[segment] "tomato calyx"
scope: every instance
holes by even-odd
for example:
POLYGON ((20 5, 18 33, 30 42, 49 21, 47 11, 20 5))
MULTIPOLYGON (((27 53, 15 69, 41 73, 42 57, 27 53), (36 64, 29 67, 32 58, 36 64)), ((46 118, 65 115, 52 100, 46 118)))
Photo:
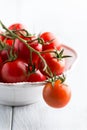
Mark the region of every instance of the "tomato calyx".
MULTIPOLYGON (((49 75, 47 76, 52 77, 56 75, 60 75, 64 72, 65 62, 64 58, 72 57, 68 55, 64 55, 64 49, 60 50, 54 49, 47 49, 49 50, 45 50, 41 52, 40 52, 45 59, 47 63, 48 66, 47 67, 45 71, 46 75, 49 75), (53 67, 55 64, 55 68, 53 67)), ((39 68, 42 68, 43 68, 43 64, 40 60, 40 63, 39 68)), ((42 73, 44 71, 41 69, 42 73)))
POLYGON ((41 52, 41 54, 49 53, 53 53, 54 54, 53 58, 56 58, 60 60, 64 58, 73 57, 69 55, 64 55, 64 49, 58 50, 55 48, 56 49, 52 49, 46 50, 41 52))
POLYGON ((50 107, 57 108, 61 108, 67 105, 69 102, 71 98, 71 91, 70 87, 66 84, 65 83, 61 83, 61 81, 62 80, 58 79, 54 81, 54 84, 50 83, 51 82, 46 83, 43 89, 43 98, 46 104, 50 106, 50 107))
POLYGON ((36 70, 35 64, 28 64, 28 75, 33 74, 31 73, 35 73, 35 68, 36 70))
POLYGON ((55 55, 54 58, 58 58, 56 59, 60 60, 64 58, 73 57, 69 55, 64 55, 64 49, 60 50, 60 51, 55 49, 54 51, 55 55))
POLYGON ((48 78, 47 82, 51 83, 52 85, 52 87, 54 87, 55 81, 59 80, 59 83, 62 84, 65 82, 66 78, 64 74, 57 76, 53 76, 52 78, 48 78))

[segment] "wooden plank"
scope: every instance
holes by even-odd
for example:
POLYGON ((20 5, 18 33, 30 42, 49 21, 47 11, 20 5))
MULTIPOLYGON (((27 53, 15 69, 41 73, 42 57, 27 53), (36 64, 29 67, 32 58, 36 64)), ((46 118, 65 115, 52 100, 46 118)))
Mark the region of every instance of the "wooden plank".
POLYGON ((12 130, 87 130, 87 120, 86 122, 87 117, 86 110, 84 114, 84 110, 76 110, 72 108, 74 107, 68 106, 66 108, 62 109, 54 109, 49 107, 45 104, 41 102, 39 102, 31 105, 20 107, 16 107, 14 108, 13 125, 12 130))
POLYGON ((39 102, 34 104, 21 107, 15 107, 14 110, 13 126, 13 129, 11 130, 57 130, 53 128, 55 127, 53 126, 55 126, 56 129, 57 124, 55 123, 56 119, 53 114, 55 114, 49 109, 50 108, 41 102, 39 102))
POLYGON ((11 130, 11 124, 12 120, 11 122, 12 116, 12 107, 1 105, 0 106, 0 130, 11 130))

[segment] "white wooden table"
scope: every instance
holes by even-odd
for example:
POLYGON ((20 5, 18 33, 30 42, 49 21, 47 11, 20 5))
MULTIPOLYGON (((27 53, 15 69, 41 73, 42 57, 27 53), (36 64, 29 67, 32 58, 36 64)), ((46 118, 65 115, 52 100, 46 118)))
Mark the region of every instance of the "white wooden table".
POLYGON ((61 109, 55 109, 48 107, 42 100, 34 104, 20 107, 12 107, 0 105, 0 130, 87 130, 87 108, 83 109, 75 108, 70 102, 65 108, 61 109))

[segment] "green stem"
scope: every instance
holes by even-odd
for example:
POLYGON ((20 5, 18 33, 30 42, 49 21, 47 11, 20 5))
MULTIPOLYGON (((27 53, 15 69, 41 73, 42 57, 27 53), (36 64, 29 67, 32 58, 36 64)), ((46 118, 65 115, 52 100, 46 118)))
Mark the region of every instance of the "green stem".
POLYGON ((32 65, 32 50, 30 50, 30 55, 29 64, 32 65))
POLYGON ((55 50, 47 50, 39 52, 42 54, 49 53, 55 53, 55 50))

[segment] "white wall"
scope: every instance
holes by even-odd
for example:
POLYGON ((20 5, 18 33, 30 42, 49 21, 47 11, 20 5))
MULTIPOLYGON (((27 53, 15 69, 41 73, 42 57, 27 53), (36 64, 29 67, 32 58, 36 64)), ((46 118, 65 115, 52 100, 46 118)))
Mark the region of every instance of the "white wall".
POLYGON ((29 29, 35 32, 47 31, 51 31, 55 33, 60 39, 61 41, 69 46, 73 47, 77 52, 79 57, 79 59, 75 67, 71 73, 70 72, 70 77, 68 77, 68 81, 72 89, 73 94, 72 97, 71 106, 73 106, 75 110, 76 109, 82 109, 86 107, 87 109, 87 102, 85 101, 87 98, 87 85, 86 80, 87 68, 87 57, 86 59, 87 49, 86 47, 87 41, 87 0, 4 0, 2 1, 0 0, 0 18, 7 26, 15 22, 21 22, 26 25, 29 29))

